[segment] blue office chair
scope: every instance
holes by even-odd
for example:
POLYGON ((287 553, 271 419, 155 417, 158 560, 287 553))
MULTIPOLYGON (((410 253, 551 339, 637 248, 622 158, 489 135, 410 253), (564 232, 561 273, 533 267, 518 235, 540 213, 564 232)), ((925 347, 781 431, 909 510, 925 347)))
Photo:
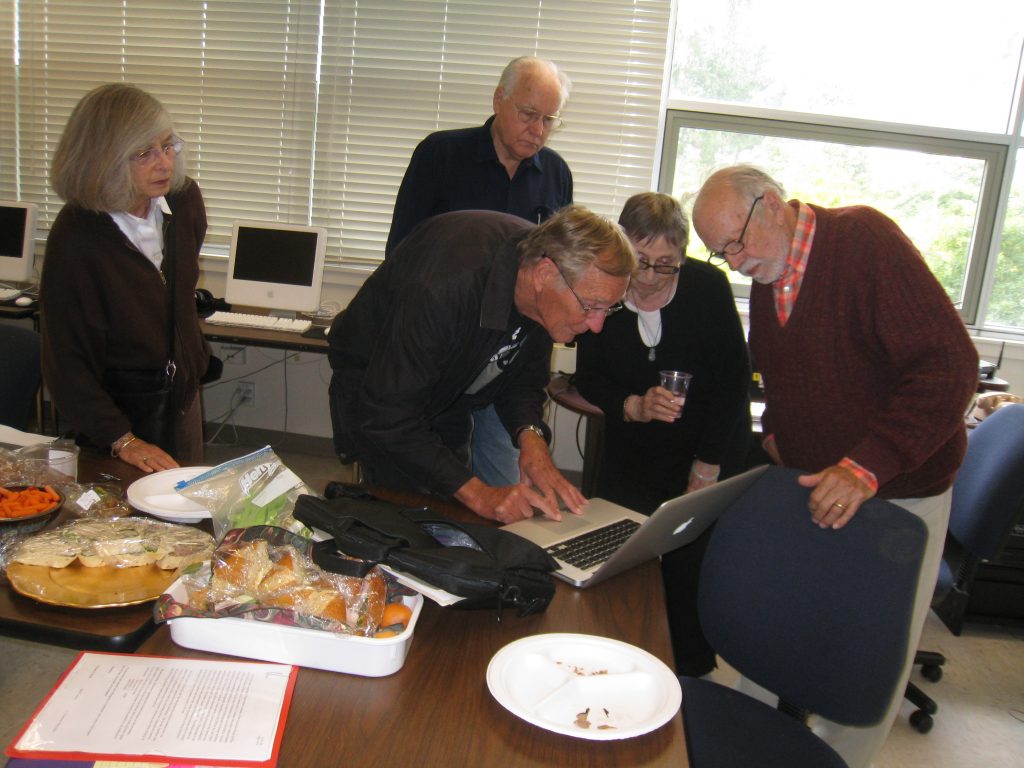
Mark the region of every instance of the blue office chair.
MULTIPOLYGON (((970 598, 970 591, 979 566, 999 554, 1024 506, 1024 404, 1011 404, 997 409, 969 433, 968 449, 953 486, 950 522, 932 608, 954 635, 961 635, 970 598)), ((909 682, 905 695, 918 709, 910 715, 910 723, 922 734, 931 729, 937 704, 913 682, 909 682)), ((914 663, 921 665, 923 676, 934 683, 941 679, 944 656, 936 652, 918 651, 914 663)))
POLYGON ((0 423, 22 430, 28 428, 35 405, 41 378, 40 359, 40 335, 35 331, 9 323, 0 323, 0 349, 4 350, 5 363, 0 369, 0 423))
POLYGON ((777 710, 743 693, 706 680, 682 677, 683 712, 690 763, 696 768, 825 768, 846 766, 842 758, 805 725, 811 712, 840 723, 859 726, 875 724, 884 716, 900 678, 906 657, 913 602, 927 535, 923 521, 905 510, 880 499, 868 500, 844 529, 825 531, 812 523, 807 505, 810 492, 796 483, 801 471, 772 467, 719 518, 702 566, 699 599, 700 622, 712 646, 722 658, 749 679, 781 696, 777 710))

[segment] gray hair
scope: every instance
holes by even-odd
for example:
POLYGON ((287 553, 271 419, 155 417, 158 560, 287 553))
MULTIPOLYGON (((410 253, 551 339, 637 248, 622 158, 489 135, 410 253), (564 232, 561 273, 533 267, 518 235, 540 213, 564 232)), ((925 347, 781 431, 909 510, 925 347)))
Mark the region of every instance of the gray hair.
POLYGON ((538 262, 545 256, 553 261, 570 281, 580 277, 591 265, 614 277, 628 277, 636 268, 636 257, 631 243, 620 226, 580 205, 569 205, 559 210, 543 223, 534 228, 520 244, 521 258, 527 262, 538 262))
POLYGON ((783 186, 762 169, 750 164, 738 164, 715 171, 706 181, 704 187, 715 186, 725 186, 734 190, 750 202, 767 191, 771 191, 777 194, 781 200, 785 201, 787 197, 783 186))
POLYGON ((618 221, 632 241, 638 243, 646 243, 661 237, 685 254, 689 239, 689 224, 679 202, 670 195, 657 192, 644 192, 631 196, 626 202, 619 217, 618 221))
MULTIPOLYGON (((101 86, 89 92, 79 101, 68 120, 52 161, 50 179, 53 189, 65 202, 98 212, 115 212, 127 210, 138 196, 131 171, 130 160, 132 154, 144 150, 174 129, 171 117, 158 100, 144 91, 130 84, 115 83, 101 86)), ((180 188, 185 184, 184 153, 178 153, 175 158, 171 187, 172 191, 180 188)))
POLYGON ((558 80, 560 88, 560 110, 569 99, 571 88, 571 82, 568 76, 552 61, 532 56, 523 56, 511 60, 504 69, 499 80, 498 85, 502 92, 504 100, 510 98, 523 74, 529 70, 546 69, 558 80))

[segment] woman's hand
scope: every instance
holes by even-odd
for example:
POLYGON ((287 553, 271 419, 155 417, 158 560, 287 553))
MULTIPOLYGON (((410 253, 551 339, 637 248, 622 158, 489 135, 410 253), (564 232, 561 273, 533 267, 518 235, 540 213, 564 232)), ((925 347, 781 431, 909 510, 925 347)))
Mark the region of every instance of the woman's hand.
POLYGON ((180 467, 176 460, 159 447, 155 445, 136 438, 119 451, 117 458, 148 473, 180 467))
POLYGON ((657 420, 671 423, 677 419, 681 413, 682 407, 681 398, 677 398, 668 390, 659 386, 654 386, 642 395, 631 395, 625 399, 623 413, 625 421, 646 422, 657 420))
POLYGON ((690 471, 687 488, 687 492, 695 491, 712 485, 716 483, 718 479, 720 471, 720 465, 708 464, 694 458, 690 471))

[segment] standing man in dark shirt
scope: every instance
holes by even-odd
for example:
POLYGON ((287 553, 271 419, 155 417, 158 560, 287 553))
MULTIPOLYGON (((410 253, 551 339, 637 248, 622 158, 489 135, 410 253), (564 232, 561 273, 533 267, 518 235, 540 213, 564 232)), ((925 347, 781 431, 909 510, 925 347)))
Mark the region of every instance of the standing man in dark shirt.
MULTIPOLYGON (((573 200, 573 179, 565 160, 545 145, 552 133, 562 126, 560 113, 569 95, 570 81, 553 62, 533 57, 519 57, 505 67, 493 96, 493 114, 483 126, 436 132, 425 138, 415 149, 398 193, 385 254, 389 257, 401 240, 423 219, 449 211, 480 209, 511 213, 537 225, 573 200)), ((518 453, 491 406, 475 413, 472 446, 474 472, 489 484, 504 485, 518 483, 518 453)))

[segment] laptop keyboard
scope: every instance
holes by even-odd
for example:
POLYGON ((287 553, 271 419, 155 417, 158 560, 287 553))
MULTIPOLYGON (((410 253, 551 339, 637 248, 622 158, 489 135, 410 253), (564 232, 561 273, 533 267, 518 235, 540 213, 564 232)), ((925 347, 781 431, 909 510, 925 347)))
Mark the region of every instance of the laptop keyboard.
POLYGON ((581 569, 588 569, 605 561, 641 526, 638 522, 628 519, 623 519, 548 547, 547 552, 555 558, 581 569))

